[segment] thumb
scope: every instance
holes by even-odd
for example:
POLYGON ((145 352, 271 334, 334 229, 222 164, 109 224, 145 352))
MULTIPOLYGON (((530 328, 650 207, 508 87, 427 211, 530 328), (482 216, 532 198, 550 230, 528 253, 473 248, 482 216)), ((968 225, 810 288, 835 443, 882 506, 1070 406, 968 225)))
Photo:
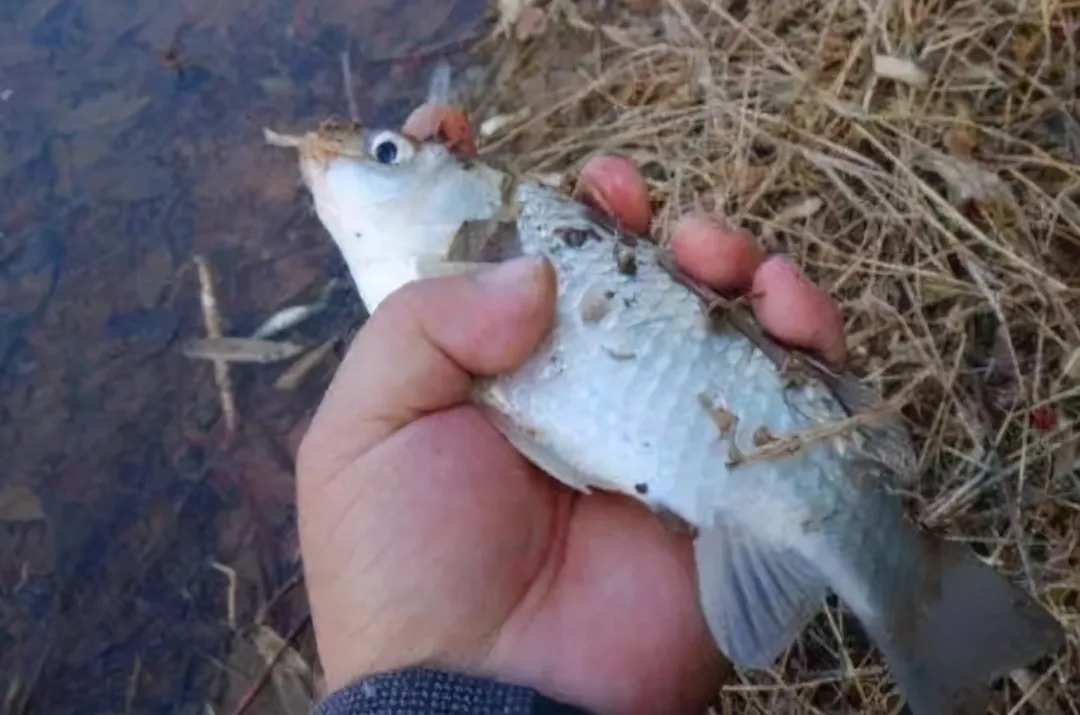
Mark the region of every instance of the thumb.
POLYGON ((554 270, 545 258, 521 258, 476 274, 431 279, 408 284, 381 303, 356 337, 337 372, 298 451, 297 468, 299 479, 327 479, 396 431, 428 413, 446 409, 467 400, 473 375, 486 375, 512 370, 524 361, 552 326, 556 288, 554 270))

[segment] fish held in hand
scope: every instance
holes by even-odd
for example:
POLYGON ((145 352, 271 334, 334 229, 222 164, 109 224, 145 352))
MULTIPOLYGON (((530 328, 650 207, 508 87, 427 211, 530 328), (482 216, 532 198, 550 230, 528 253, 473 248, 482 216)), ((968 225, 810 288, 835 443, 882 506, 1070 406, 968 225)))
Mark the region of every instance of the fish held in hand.
POLYGON ((317 214, 339 248, 369 312, 404 284, 522 255, 545 255, 557 274, 558 296, 553 330, 521 367, 512 373, 476 379, 473 399, 514 446, 552 477, 583 492, 602 490, 626 494, 693 536, 701 608, 719 649, 739 667, 766 668, 789 646, 833 591, 851 609, 882 653, 915 714, 984 713, 992 681, 1057 649, 1065 642, 1060 624, 1029 595, 1000 576, 961 545, 931 536, 907 521, 886 484, 914 461, 903 427, 879 415, 880 401, 852 375, 836 373, 774 343, 737 304, 706 310, 714 296, 682 275, 655 243, 621 230, 612 221, 555 189, 455 155, 437 142, 419 142, 395 131, 327 122, 316 131, 276 143, 295 147, 317 214))

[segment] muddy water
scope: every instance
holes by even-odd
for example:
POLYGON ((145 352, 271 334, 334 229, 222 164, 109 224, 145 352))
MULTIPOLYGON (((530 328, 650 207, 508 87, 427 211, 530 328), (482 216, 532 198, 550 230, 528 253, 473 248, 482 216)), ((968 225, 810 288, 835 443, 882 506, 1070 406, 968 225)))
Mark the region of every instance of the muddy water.
POLYGON ((264 146, 262 127, 297 130, 329 114, 348 114, 340 57, 349 50, 359 112, 368 121, 398 123, 422 96, 431 63, 480 32, 483 0, 399 2, 384 0, 7 0, 0 4, 0 699, 0 712, 95 713, 297 712, 304 704, 304 672, 264 679, 267 647, 286 637, 306 657, 311 652, 302 589, 298 587, 292 464, 295 446, 351 332, 365 316, 350 288, 328 292, 327 309, 286 336, 313 347, 336 339, 333 351, 293 390, 275 384, 291 364, 234 367, 231 372, 239 421, 239 433, 229 439, 211 365, 183 357, 180 343, 205 334, 193 255, 205 256, 213 271, 226 334, 247 335, 276 309, 317 299, 333 277, 346 278, 340 259, 322 234, 298 185, 293 156, 264 146))

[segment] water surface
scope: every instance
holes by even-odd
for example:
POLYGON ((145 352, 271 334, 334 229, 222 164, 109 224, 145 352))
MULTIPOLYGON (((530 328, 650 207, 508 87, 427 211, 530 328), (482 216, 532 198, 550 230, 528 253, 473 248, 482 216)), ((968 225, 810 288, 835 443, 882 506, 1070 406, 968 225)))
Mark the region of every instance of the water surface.
MULTIPOLYGON (((346 278, 340 258, 318 225, 298 184, 294 155, 265 146, 261 129, 299 130, 330 114, 348 115, 340 57, 349 50, 359 111, 366 121, 396 123, 421 99, 431 63, 478 33, 483 0, 400 2, 387 0, 7 0, 0 7, 0 628, 0 712, 67 713, 291 712, 288 679, 258 683, 267 665, 255 644, 289 637, 303 653, 310 653, 302 588, 293 588, 298 572, 292 468, 295 446, 337 362, 332 353, 294 390, 274 385, 291 364, 232 368, 240 432, 228 440, 211 364, 183 357, 180 342, 205 335, 193 256, 204 256, 213 269, 226 334, 245 335, 281 306, 317 300, 331 277, 346 278)), ((315 346, 338 337, 337 354, 365 314, 345 282, 322 314, 285 336, 315 346)))

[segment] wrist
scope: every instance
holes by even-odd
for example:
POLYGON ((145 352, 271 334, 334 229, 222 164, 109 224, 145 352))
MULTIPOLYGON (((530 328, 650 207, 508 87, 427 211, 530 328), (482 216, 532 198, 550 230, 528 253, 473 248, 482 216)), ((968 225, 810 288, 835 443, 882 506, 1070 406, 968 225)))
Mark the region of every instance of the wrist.
MULTIPOLYGON (((407 599, 365 591, 366 599, 358 597, 357 591, 349 589, 324 589, 316 587, 310 589, 309 598, 318 652, 328 690, 340 689, 358 681, 391 673, 417 669, 435 669, 484 677, 500 677, 485 667, 492 632, 499 632, 489 623, 476 623, 461 612, 445 611, 438 613, 424 606, 425 598, 407 599)), ((380 573, 380 569, 372 569, 371 573, 380 573)))

